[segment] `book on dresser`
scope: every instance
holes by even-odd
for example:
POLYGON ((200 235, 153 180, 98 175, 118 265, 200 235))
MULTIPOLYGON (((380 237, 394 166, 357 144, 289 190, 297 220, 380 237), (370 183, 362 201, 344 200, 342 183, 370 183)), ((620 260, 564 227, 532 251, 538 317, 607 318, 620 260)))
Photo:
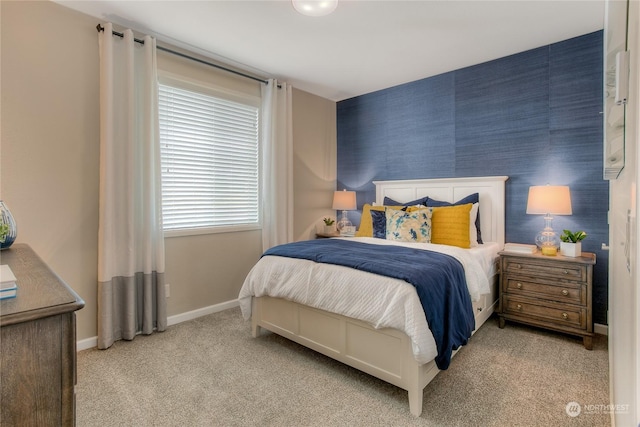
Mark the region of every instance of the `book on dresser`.
POLYGON ((15 298, 17 294, 17 279, 8 265, 0 265, 0 300, 6 299, 15 298))
POLYGON ((516 243, 506 243, 504 249, 505 252, 508 252, 524 254, 532 254, 537 252, 537 248, 536 245, 532 245, 516 243))

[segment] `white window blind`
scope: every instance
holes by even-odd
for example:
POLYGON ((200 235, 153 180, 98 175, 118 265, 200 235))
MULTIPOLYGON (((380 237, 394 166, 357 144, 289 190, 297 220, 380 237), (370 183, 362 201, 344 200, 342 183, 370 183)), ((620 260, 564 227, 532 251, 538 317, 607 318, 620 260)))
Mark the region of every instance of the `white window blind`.
POLYGON ((168 85, 159 84, 159 115, 162 173, 163 222, 165 230, 198 229, 217 227, 251 225, 259 225, 259 111, 258 107, 168 85))

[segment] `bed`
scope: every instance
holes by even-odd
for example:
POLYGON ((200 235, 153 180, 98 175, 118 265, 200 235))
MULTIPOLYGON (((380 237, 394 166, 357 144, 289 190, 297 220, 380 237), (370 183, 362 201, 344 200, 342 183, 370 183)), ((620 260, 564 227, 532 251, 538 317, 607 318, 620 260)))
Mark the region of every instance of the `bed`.
MULTIPOLYGON (((414 288, 405 282, 366 272, 358 272, 341 265, 318 264, 312 261, 265 255, 250 272, 239 294, 239 302, 244 317, 251 320, 252 335, 257 338, 263 329, 268 330, 408 391, 410 413, 418 417, 422 412, 423 389, 439 372, 434 356, 434 337, 431 333, 414 288), (303 299, 280 290, 280 283, 297 280, 300 275, 323 283, 323 290, 312 296, 307 288, 303 299), (378 309, 382 315, 356 312, 353 304, 343 302, 355 295, 356 300, 369 298, 366 304, 370 312, 378 309), (384 304, 373 300, 371 294, 387 296, 384 304), (372 286, 381 286, 394 291, 370 292, 372 286)), ((468 283, 472 276, 469 265, 481 265, 487 278, 470 288, 472 314, 476 330, 488 319, 495 309, 497 298, 498 269, 497 254, 504 247, 505 176, 488 177, 381 181, 374 181, 376 188, 376 204, 382 205, 386 198, 404 203, 428 197, 451 204, 477 192, 482 244, 470 249, 449 248, 444 245, 433 245, 459 260, 464 267, 468 283)), ((365 237, 357 242, 396 245, 396 243, 365 237)))

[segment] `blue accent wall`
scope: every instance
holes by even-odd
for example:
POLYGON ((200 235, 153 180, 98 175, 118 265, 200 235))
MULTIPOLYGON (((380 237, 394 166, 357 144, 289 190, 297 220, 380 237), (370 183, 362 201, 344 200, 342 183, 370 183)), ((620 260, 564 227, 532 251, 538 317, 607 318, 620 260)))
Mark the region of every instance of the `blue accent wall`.
MULTIPOLYGON (((583 242, 583 251, 596 253, 593 300, 595 322, 606 325, 608 269, 608 253, 601 250, 601 243, 609 243, 607 217, 609 198, 608 182, 602 179, 603 101, 602 85, 603 33, 599 31, 586 35, 481 64, 342 101, 337 106, 337 145, 338 189, 356 190, 359 208, 375 200, 374 180, 406 179, 506 175, 506 238, 508 242, 533 243, 534 236, 545 225, 541 216, 525 214, 528 186, 550 184, 571 186, 573 216, 559 216, 554 219, 554 229, 586 230, 588 237, 583 242)), ((352 212, 349 217, 355 224, 360 220, 352 212)))

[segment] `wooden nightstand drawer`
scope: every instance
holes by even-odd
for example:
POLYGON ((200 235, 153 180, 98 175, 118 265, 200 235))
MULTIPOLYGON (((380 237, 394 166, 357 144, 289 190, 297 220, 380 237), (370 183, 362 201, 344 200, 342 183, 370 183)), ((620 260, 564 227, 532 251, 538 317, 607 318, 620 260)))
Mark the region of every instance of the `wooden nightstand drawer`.
POLYGON ((555 284, 550 284, 517 279, 509 277, 506 281, 506 287, 505 291, 511 294, 518 295, 529 296, 563 302, 578 304, 586 304, 585 286, 573 283, 566 283, 565 286, 559 286, 555 284))
POLYGON ((547 302, 543 304, 534 299, 520 298, 516 298, 504 295, 503 298, 503 304, 504 314, 526 317, 530 320, 536 320, 550 322, 561 328, 564 326, 576 328, 585 328, 586 324, 586 310, 578 306, 569 306, 547 302))
POLYGON ((504 263, 503 268, 503 273, 515 274, 524 276, 543 277, 563 280, 570 280, 583 282, 587 280, 587 266, 574 263, 558 262, 543 260, 533 260, 518 258, 507 258, 504 263))

